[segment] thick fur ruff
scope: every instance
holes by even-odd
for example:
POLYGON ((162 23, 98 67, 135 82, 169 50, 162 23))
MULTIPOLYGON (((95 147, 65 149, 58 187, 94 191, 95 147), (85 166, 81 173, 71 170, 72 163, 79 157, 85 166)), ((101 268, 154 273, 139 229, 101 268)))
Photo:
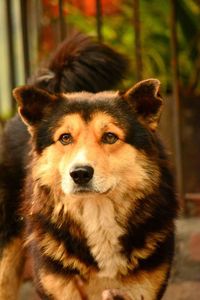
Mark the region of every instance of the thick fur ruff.
MULTIPOLYGON (((18 118, 10 122, 5 132, 3 140, 5 145, 4 152, 7 164, 1 164, 4 168, 3 187, 4 229, 3 233, 1 262, 3 267, 19 243, 18 238, 23 239, 33 258, 36 289, 42 299, 84 299, 95 300, 99 299, 156 300, 161 299, 168 280, 174 249, 174 222, 177 212, 177 202, 175 197, 173 180, 167 155, 156 133, 156 129, 159 121, 163 100, 159 92, 160 82, 155 79, 144 80, 125 92, 97 92, 107 87, 108 82, 102 83, 109 68, 111 77, 115 72, 116 78, 111 80, 111 86, 120 79, 116 71, 117 63, 125 71, 126 62, 121 56, 105 46, 94 43, 86 38, 78 37, 78 41, 84 41, 75 51, 74 40, 68 41, 68 47, 64 44, 49 65, 52 76, 42 77, 45 82, 43 87, 41 78, 35 79, 34 84, 14 89, 14 95, 19 105, 19 114, 28 129, 28 133, 18 118), (18 163, 23 172, 13 188, 16 204, 8 195, 6 185, 13 171, 17 178, 17 170, 12 160, 17 154, 19 158, 18 163), (25 141, 23 145, 13 148, 13 131, 20 132, 25 141), (72 75, 76 78, 69 84, 67 68, 73 65, 76 59, 79 72, 72 75), (102 64, 101 55, 107 57, 110 66, 102 64), (9 218, 17 225, 14 231, 9 225, 9 218), (81 75, 80 69, 85 75, 85 88, 83 87, 84 79, 81 75), (6 155, 11 147, 11 161, 6 155), (90 56, 92 48, 94 56, 90 56), (85 89, 88 92, 78 92, 85 89), (67 69, 62 69, 63 64, 67 69)), ((4 295, 8 294, 8 288, 0 282, 4 291, 4 295)), ((1 300, 15 298, 3 296, 1 300)), ((18 266, 22 264, 19 257, 18 266)))

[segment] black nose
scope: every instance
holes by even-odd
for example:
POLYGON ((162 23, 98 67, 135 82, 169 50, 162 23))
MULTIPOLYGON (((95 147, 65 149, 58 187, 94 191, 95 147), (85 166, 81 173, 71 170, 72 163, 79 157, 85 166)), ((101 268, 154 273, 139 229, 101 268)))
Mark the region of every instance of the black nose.
POLYGON ((70 171, 70 175, 75 183, 78 184, 85 184, 89 182, 92 178, 94 173, 94 169, 90 166, 78 166, 80 167, 76 167, 70 171))

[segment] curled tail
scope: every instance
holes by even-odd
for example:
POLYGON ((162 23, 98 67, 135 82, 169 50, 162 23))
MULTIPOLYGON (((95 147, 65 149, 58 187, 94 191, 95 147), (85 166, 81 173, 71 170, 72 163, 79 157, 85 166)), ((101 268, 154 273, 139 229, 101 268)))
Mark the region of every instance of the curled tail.
POLYGON ((117 52, 108 46, 80 33, 77 33, 65 40, 58 48, 50 60, 46 69, 40 70, 36 76, 29 80, 29 83, 36 86, 47 90, 52 93, 65 92, 76 92, 81 91, 98 92, 115 88, 123 78, 128 68, 128 61, 125 56, 117 52))

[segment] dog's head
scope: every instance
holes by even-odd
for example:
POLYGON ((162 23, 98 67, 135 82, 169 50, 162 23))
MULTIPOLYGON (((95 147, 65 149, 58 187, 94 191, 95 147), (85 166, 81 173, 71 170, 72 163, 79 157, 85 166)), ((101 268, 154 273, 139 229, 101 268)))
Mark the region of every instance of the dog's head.
POLYGON ((158 126, 162 104, 162 99, 159 93, 160 82, 155 79, 149 79, 140 82, 125 92, 102 92, 94 94, 85 92, 53 95, 39 89, 28 86, 16 88, 14 94, 19 106, 19 113, 27 126, 32 136, 33 146, 36 154, 33 175, 43 185, 60 190, 63 194, 76 196, 92 194, 127 193, 127 191, 136 192, 145 194, 147 190, 151 192, 153 186, 159 179, 159 175, 157 143, 154 132, 158 126))

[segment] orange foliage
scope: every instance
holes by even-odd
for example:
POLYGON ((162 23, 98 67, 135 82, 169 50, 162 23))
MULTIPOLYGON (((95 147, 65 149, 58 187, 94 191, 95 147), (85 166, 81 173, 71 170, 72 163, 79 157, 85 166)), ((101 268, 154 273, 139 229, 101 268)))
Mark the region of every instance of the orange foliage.
MULTIPOLYGON (((88 16, 92 16, 96 15, 96 0, 70 0, 70 3, 80 9, 84 14, 88 16)), ((102 10, 102 14, 105 15, 112 15, 119 12, 121 0, 101 0, 102 10)))
MULTIPOLYGON (((90 16, 95 16, 96 14, 96 0, 63 0, 63 7, 64 9, 63 14, 65 15, 67 14, 67 10, 65 8, 65 4, 69 3, 71 4, 82 11, 85 15, 90 16)), ((101 0, 102 12, 103 15, 112 15, 118 13, 120 10, 120 5, 122 0, 101 0)), ((59 12, 58 1, 54 0, 42 0, 43 6, 47 10, 51 17, 57 18, 59 16, 59 12)))

